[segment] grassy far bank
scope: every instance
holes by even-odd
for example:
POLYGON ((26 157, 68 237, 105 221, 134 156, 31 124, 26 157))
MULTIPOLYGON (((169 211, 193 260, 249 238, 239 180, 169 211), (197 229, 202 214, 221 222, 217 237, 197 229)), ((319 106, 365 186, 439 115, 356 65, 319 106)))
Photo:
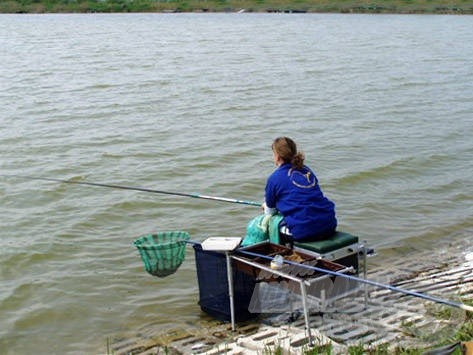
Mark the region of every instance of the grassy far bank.
POLYGON ((247 12, 276 12, 299 13, 390 13, 413 14, 473 14, 473 1, 468 0, 340 0, 0 0, 0 13, 100 13, 123 12, 237 12, 241 10, 247 12))

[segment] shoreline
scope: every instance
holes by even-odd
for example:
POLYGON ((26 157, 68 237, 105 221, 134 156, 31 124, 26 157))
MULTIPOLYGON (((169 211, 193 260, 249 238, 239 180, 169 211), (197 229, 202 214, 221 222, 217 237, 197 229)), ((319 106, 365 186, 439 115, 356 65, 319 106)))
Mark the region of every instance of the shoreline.
MULTIPOLYGON (((350 315, 342 312, 337 316, 324 314, 319 312, 311 313, 311 331, 320 342, 319 346, 330 344, 334 354, 346 353, 348 346, 358 346, 362 344, 373 346, 387 344, 398 346, 426 349, 434 345, 439 336, 451 335, 458 325, 458 320, 466 315, 455 308, 448 308, 451 317, 439 331, 438 320, 430 314, 430 309, 439 307, 435 303, 378 288, 369 290, 369 300, 366 309, 350 315)), ((276 324, 269 324, 263 318, 238 324, 236 331, 232 333, 230 324, 215 322, 207 329, 194 332, 187 330, 170 334, 159 334, 159 329, 138 330, 136 334, 110 342, 108 350, 115 354, 135 353, 143 355, 160 352, 175 354, 187 353, 202 354, 219 354, 224 348, 226 354, 255 354, 270 350, 277 354, 275 347, 280 346, 284 350, 293 353, 302 353, 307 343, 303 316, 293 321, 276 324)), ((441 241, 433 248, 413 248, 407 252, 404 247, 392 248, 394 252, 383 254, 382 261, 379 255, 368 259, 367 278, 405 289, 429 295, 462 294, 462 301, 473 301, 473 241, 459 239, 451 241, 441 241)), ((361 293, 348 301, 346 307, 358 307, 364 296, 361 293)))
POLYGON ((208 0, 203 3, 198 0, 179 0, 162 2, 151 0, 141 0, 137 1, 125 0, 98 0, 90 1, 80 0, 65 3, 57 0, 23 1, 13 1, 0 2, 0 14, 49 14, 60 13, 65 14, 84 13, 276 13, 299 14, 397 14, 406 15, 410 14, 441 15, 473 15, 473 5, 465 4, 461 1, 437 0, 433 2, 419 1, 408 3, 392 0, 383 1, 381 5, 374 2, 362 0, 347 4, 343 1, 305 0, 294 2, 289 2, 274 0, 261 1, 243 0, 208 0))
POLYGON ((473 15, 473 9, 466 11, 462 10, 458 11, 432 12, 422 11, 390 12, 372 12, 368 11, 362 12, 327 11, 329 12, 321 11, 275 10, 247 11, 244 9, 228 11, 217 11, 197 10, 187 11, 173 10, 151 11, 80 11, 30 11, 26 10, 10 11, 3 11, 0 8, 0 15, 60 15, 99 14, 232 14, 230 13, 239 14, 307 14, 305 15, 324 14, 328 15, 332 14, 355 15, 424 15, 443 16, 447 15, 452 16, 464 16, 473 15))

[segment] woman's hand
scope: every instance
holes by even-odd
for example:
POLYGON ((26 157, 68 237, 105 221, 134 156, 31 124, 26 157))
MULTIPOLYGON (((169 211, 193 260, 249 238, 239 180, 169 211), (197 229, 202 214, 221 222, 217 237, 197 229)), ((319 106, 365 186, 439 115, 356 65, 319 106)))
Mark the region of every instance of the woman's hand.
POLYGON ((262 205, 263 213, 267 215, 272 215, 276 214, 277 211, 276 208, 271 208, 267 207, 266 203, 265 201, 262 205))

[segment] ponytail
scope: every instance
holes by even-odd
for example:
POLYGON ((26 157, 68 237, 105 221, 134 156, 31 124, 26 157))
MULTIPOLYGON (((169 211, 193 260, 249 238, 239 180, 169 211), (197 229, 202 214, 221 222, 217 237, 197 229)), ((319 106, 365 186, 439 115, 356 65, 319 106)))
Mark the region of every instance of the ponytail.
POLYGON ((303 168, 304 164, 304 160, 305 158, 303 153, 302 152, 298 152, 292 159, 291 162, 292 167, 295 169, 300 170, 303 168))

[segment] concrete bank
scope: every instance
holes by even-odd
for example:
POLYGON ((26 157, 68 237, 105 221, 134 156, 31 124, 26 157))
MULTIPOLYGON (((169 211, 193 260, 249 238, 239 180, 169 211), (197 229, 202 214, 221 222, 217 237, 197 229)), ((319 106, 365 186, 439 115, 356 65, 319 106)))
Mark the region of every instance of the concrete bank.
MULTIPOLYGON (((369 344, 373 346, 387 344, 407 347, 412 346, 426 348, 452 336, 460 328, 465 318, 465 311, 419 298, 371 286, 363 287, 354 294, 336 302, 331 307, 311 312, 310 318, 313 346, 321 348, 330 344, 333 353, 344 354, 349 345, 369 344)), ((304 317, 300 314, 294 313, 289 316, 269 317, 262 317, 250 323, 238 324, 236 331, 232 332, 229 324, 216 323, 205 332, 184 332, 163 336, 150 329, 125 339, 112 339, 108 351, 114 354, 252 354, 274 353, 278 347, 286 354, 300 354, 309 349, 304 317)), ((473 241, 460 241, 453 243, 444 242, 433 250, 397 250, 387 255, 377 256, 369 259, 367 279, 459 303, 465 300, 473 300, 473 241)))

